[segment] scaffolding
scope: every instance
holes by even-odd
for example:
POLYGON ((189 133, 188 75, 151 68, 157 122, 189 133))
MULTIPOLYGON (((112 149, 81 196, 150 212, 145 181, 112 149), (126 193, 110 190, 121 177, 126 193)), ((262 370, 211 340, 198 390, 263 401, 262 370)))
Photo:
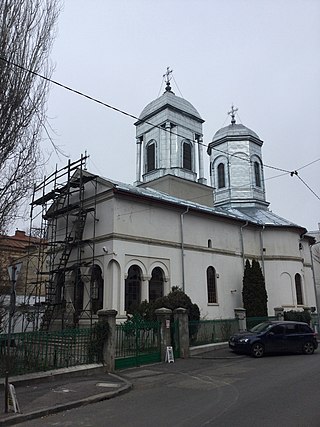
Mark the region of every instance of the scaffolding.
MULTIPOLYGON (((83 156, 75 162, 68 161, 68 165, 54 172, 40 183, 34 187, 30 215, 30 235, 37 235, 39 239, 37 253, 30 254, 27 268, 25 290, 25 306, 28 307, 31 297, 34 302, 33 317, 34 329, 48 330, 75 327, 82 324, 87 326, 92 324, 95 304, 95 283, 92 279, 94 273, 96 217, 96 201, 98 177, 86 171, 86 161, 88 156, 83 156)), ((26 326, 29 321, 26 314, 24 321, 26 326)))

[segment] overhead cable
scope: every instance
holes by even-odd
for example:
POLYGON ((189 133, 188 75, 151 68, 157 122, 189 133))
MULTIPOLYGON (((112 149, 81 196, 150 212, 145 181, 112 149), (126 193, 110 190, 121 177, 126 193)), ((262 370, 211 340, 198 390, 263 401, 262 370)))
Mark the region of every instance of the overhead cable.
MULTIPOLYGON (((163 128, 161 125, 157 125, 144 119, 140 119, 140 118, 123 110, 113 106, 107 103, 80 91, 72 88, 66 85, 20 65, 6 59, 0 56, 0 60, 8 64, 28 72, 34 75, 64 89, 86 98, 101 105, 133 119, 138 120, 144 123, 148 124, 152 126, 186 139, 184 135, 181 135, 175 132, 170 129, 163 128)), ((232 153, 228 153, 213 146, 211 149, 222 153, 228 156, 238 158, 243 161, 247 161, 251 164, 251 159, 244 159, 244 158, 232 153)), ((264 163, 264 167, 283 172, 290 175, 292 171, 269 165, 265 164, 264 163)), ((208 148, 208 145, 198 140, 192 141, 207 148, 208 148)), ((311 164, 320 159, 319 159, 309 163, 311 164)), ((305 167, 309 165, 303 166, 305 167)))

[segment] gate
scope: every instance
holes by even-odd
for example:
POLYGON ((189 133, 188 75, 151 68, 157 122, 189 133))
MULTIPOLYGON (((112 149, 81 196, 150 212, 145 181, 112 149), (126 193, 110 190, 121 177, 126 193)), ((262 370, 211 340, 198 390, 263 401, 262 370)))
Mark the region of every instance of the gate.
POLYGON ((149 322, 139 319, 131 319, 133 320, 116 326, 116 343, 115 366, 116 369, 126 368, 151 363, 160 362, 161 360, 160 322, 149 322))

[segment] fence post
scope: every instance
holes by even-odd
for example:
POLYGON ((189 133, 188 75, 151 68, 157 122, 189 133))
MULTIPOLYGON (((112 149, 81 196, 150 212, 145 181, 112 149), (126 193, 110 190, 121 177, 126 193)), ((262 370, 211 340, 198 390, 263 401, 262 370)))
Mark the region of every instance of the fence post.
POLYGON ((109 326, 109 334, 108 338, 104 344, 103 351, 103 363, 105 367, 107 372, 115 372, 115 358, 116 336, 116 316, 118 312, 115 310, 106 310, 102 309, 97 312, 99 322, 107 322, 109 326))
POLYGON ((188 313, 186 309, 179 307, 181 308, 176 308, 174 311, 174 320, 177 321, 178 325, 178 338, 179 342, 178 343, 180 351, 180 357, 183 358, 188 358, 189 356, 189 330, 188 313))
POLYGON ((275 316, 277 320, 282 321, 284 320, 284 308, 282 307, 275 307, 274 310, 275 316))
POLYGON ((164 308, 160 308, 155 310, 155 313, 157 317, 157 319, 160 323, 160 331, 161 353, 161 358, 164 362, 166 355, 166 348, 171 345, 171 334, 170 321, 172 313, 171 309, 164 308))
POLYGON ((246 321, 246 309, 242 308, 235 308, 234 310, 235 316, 238 320, 238 324, 239 332, 242 332, 247 330, 246 321))

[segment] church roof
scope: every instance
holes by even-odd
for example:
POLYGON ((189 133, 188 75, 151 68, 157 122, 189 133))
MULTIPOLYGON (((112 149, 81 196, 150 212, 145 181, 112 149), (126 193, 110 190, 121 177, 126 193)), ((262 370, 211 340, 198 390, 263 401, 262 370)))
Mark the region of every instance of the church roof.
POLYGON ((179 205, 185 208, 189 207, 191 209, 218 216, 235 220, 244 221, 253 224, 263 226, 269 226, 290 227, 304 229, 304 228, 281 217, 266 209, 252 208, 254 207, 242 208, 216 207, 210 207, 190 201, 178 198, 151 188, 139 187, 103 178, 104 179, 109 182, 116 188, 122 191, 144 197, 148 197, 160 201, 179 205))
POLYGON ((172 108, 186 113, 203 122, 204 121, 201 117, 199 113, 191 103, 183 98, 177 96, 170 90, 166 90, 164 94, 159 97, 148 104, 142 111, 139 117, 139 121, 145 119, 166 108, 172 108))
POLYGON ((242 137, 246 136, 250 136, 260 140, 259 136, 253 131, 242 124, 232 123, 231 124, 218 130, 213 137, 212 142, 214 142, 226 137, 237 137, 242 136, 242 137))

